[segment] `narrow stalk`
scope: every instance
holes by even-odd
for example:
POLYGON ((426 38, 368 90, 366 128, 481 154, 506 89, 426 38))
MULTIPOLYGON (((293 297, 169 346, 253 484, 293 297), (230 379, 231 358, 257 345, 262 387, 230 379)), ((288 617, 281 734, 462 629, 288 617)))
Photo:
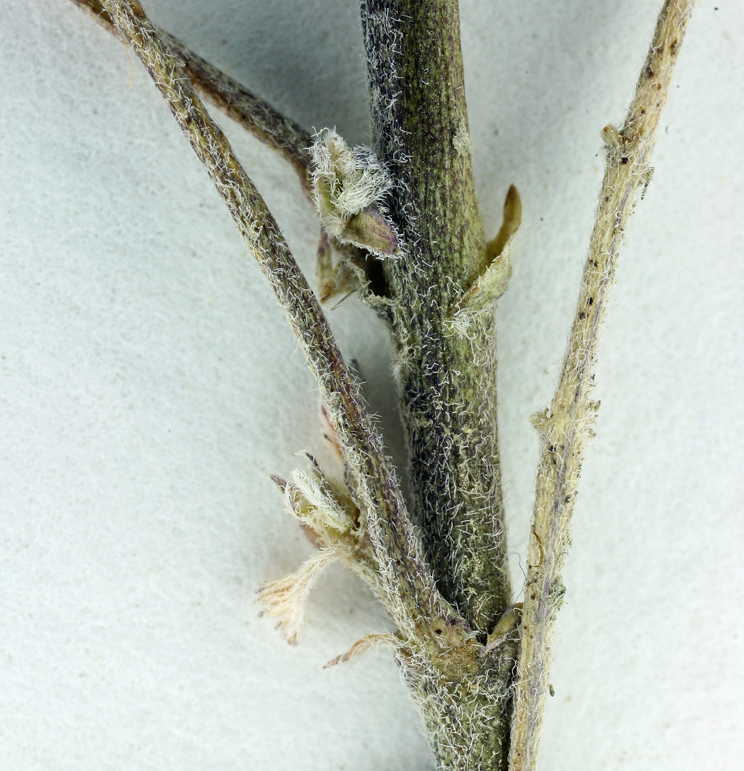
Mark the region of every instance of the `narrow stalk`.
MULTIPOLYGON (((262 142, 281 155, 295 170, 306 194, 310 193, 310 181, 308 171, 310 160, 309 148, 313 140, 308 132, 292 120, 284 116, 266 101, 256 96, 247 89, 195 53, 175 37, 153 26, 157 30, 160 40, 176 58, 197 92, 208 101, 262 142)), ((105 29, 118 37, 122 37, 101 0, 70 0, 105 29)))
POLYGON ((344 362, 324 314, 267 207, 235 157, 226 137, 211 119, 174 56, 166 49, 137 0, 103 0, 103 5, 147 69, 226 204, 254 258, 269 281, 321 389, 331 423, 337 433, 358 501, 367 515, 368 528, 380 567, 380 577, 392 616, 404 635, 434 636, 429 627, 449 629, 454 636, 463 636, 466 626, 441 597, 421 556, 419 543, 411 524, 392 468, 383 451, 381 439, 365 408, 358 386, 344 362))
POLYGON ((422 529, 426 556, 444 596, 456 605, 474 628, 489 633, 510 600, 496 420, 494 302, 468 317, 467 325, 452 323, 460 300, 487 267, 485 240, 474 183, 465 96, 457 0, 362 0, 361 8, 370 92, 374 150, 393 176, 396 186, 389 210, 405 244, 401 257, 384 261, 386 290, 397 356, 395 365, 409 447, 414 514, 422 529))
POLYGON ((607 160, 595 225, 560 381, 549 409, 532 418, 541 435, 542 448, 537 477, 535 508, 528 553, 528 568, 522 616, 520 649, 509 760, 509 771, 534 771, 548 680, 555 617, 565 591, 561 581, 561 570, 569 539, 569 530, 585 446, 599 406, 589 400, 593 383, 599 330, 607 308, 609 290, 613 282, 619 249, 639 195, 650 180, 649 158, 654 145, 659 118, 667 98, 673 70, 695 0, 666 0, 632 101, 621 130, 609 125, 602 131, 607 147, 607 160))

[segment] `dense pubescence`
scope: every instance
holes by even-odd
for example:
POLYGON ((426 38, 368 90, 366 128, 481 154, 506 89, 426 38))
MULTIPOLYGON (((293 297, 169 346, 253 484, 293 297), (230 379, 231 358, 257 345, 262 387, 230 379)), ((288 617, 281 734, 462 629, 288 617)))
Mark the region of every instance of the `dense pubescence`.
MULTIPOLYGON (((328 480, 312 457, 309 472, 294 472, 288 481, 278 480, 288 506, 320 549, 296 573, 263 586, 259 596, 291 642, 298 638, 306 596, 327 565, 339 559, 360 576, 385 605, 398 626, 394 634, 369 634, 329 664, 337 664, 378 645, 390 645, 422 713, 439 769, 450 771, 503 771, 532 771, 535 762, 554 620, 564 594, 560 574, 583 453, 597 406, 589 401, 598 334, 621 240, 641 187, 649 183, 648 157, 692 0, 667 0, 635 98, 622 130, 607 128, 608 161, 600 207, 562 378, 550 409, 533 419, 543 440, 523 608, 510 605, 496 425, 494 302, 508 281, 510 240, 519 223, 517 193, 509 190, 501 233, 486 245, 475 195, 462 73, 457 4, 443 0, 362 0, 362 18, 367 52, 375 149, 349 148, 334 131, 318 135, 311 151, 297 144, 304 132, 232 85, 208 63, 165 43, 135 0, 103 0, 100 4, 140 56, 215 184, 281 304, 320 387, 327 421, 344 463, 344 482, 328 480), (396 372, 409 443, 414 512, 422 531, 422 542, 414 530, 377 430, 366 411, 358 385, 345 365, 319 305, 267 208, 183 74, 182 64, 227 113, 234 104, 257 136, 285 153, 305 183, 310 178, 324 231, 319 261, 326 272, 332 267, 329 239, 343 247, 365 296, 390 323, 396 349, 396 372), (369 258, 382 261, 381 292, 373 293, 369 258)), ((98 0, 73 0, 83 7, 99 8, 98 0)))
POLYGON ((383 263, 390 302, 384 313, 390 321, 396 350, 395 373, 400 389, 402 414, 407 433, 414 515, 421 528, 426 557, 434 572, 438 587, 476 629, 488 633, 510 600, 497 433, 495 327, 493 302, 463 312, 459 301, 469 292, 483 271, 486 247, 474 186, 459 43, 459 17, 454 3, 379 2, 372 0, 361 3, 375 151, 395 182, 388 206, 391 217, 407 247, 403 259, 383 263))

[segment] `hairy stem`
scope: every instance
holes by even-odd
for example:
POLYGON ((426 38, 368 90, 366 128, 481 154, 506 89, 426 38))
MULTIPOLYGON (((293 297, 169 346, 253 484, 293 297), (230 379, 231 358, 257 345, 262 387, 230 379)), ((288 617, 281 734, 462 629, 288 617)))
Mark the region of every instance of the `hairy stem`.
POLYGON ((510 751, 509 771, 532 771, 535 767, 548 679, 555 616, 564 591, 561 581, 561 570, 569 539, 569 531, 585 445, 591 434, 598 406, 589 399, 593 383, 599 330, 606 311, 609 291, 613 282, 619 249, 639 195, 650 180, 649 158, 655 142, 656 130, 668 93, 672 73, 695 0, 666 0, 632 101, 621 130, 609 125, 602 131, 607 147, 607 162, 595 224, 560 381, 549 409, 532 418, 541 435, 542 448, 537 477, 535 508, 528 553, 528 568, 522 617, 521 638, 510 751))
MULTIPOLYGON (((181 67, 198 93, 262 142, 278 153, 291 164, 298 176, 304 191, 309 195, 310 183, 308 171, 310 160, 309 148, 313 140, 308 132, 292 120, 284 116, 264 100, 258 97, 184 45, 181 41, 163 30, 157 29, 159 39, 178 60, 181 67)), ((100 0, 70 0, 93 18, 104 28, 116 36, 121 37, 109 13, 100 0)))
POLYGON ((489 633, 509 602, 510 589, 507 571, 496 419, 494 302, 469 316, 465 326, 452 323, 460 301, 487 266, 486 246, 474 183, 465 98, 457 0, 362 0, 361 7, 371 100, 374 148, 397 184, 389 210, 405 244, 401 257, 383 262, 397 359, 395 364, 409 446, 414 514, 422 529, 426 555, 443 595, 457 606, 474 628, 489 633))
POLYGON ((226 204, 254 258, 269 281, 319 385, 351 475, 352 486, 367 517, 369 531, 380 567, 382 585, 388 599, 389 610, 403 633, 424 637, 430 624, 449 629, 454 636, 466 634, 465 624, 441 597, 425 564, 390 463, 383 450, 381 438, 365 409, 358 386, 344 362, 324 314, 267 207, 235 157, 226 138, 210 118, 174 56, 166 49, 137 0, 102 0, 117 27, 145 65, 226 204))

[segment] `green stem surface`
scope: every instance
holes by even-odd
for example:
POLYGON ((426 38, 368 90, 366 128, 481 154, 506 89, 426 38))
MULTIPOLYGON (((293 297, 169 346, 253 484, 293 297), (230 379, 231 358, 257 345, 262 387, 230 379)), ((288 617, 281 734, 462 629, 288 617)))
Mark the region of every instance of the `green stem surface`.
POLYGON ((510 600, 497 431, 494 303, 469 316, 467 325, 452 324, 460 300, 486 268, 486 246, 475 188, 466 107, 458 7, 454 0, 362 0, 362 19, 368 65, 374 149, 396 181, 389 211, 405 242, 400 258, 384 260, 387 297, 397 357, 395 366, 408 441, 414 516, 421 527, 426 557, 445 598, 454 603, 473 628, 485 634, 491 631, 510 600))

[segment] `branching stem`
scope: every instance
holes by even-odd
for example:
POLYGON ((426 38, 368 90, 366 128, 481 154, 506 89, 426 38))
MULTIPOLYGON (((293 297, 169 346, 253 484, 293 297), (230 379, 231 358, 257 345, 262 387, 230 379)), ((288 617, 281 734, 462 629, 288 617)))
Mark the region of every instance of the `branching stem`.
POLYGON ((649 158, 655 142, 656 130, 668 93, 672 73, 695 0, 666 0, 632 101, 622 128, 606 127, 602 133, 607 146, 607 160, 595 225, 560 381, 549 409, 532 418, 541 435, 541 454, 537 477, 535 508, 528 553, 528 568, 522 615, 520 652, 509 760, 509 771, 532 771, 535 767, 548 677, 554 621, 564 591, 560 574, 569 538, 569 529, 586 441, 590 437, 598 406, 589 400, 594 377, 598 335, 606 311, 609 291, 613 282, 619 249, 639 195, 650 180, 649 158))
MULTIPOLYGON (((150 23, 136 0, 73 0, 131 45, 154 80, 236 222, 242 236, 269 281, 319 385, 329 419, 345 461, 356 513, 365 516, 364 549, 374 549, 374 581, 399 629, 392 640, 405 677, 422 710, 437 763, 442 771, 503 771, 535 771, 556 613, 562 599, 561 573, 583 455, 599 405, 590 402, 598 340, 623 235, 640 194, 650 180, 649 160, 675 63, 695 0, 666 0, 623 128, 606 127, 607 161, 596 220, 560 381, 549 409, 532 419, 542 435, 523 609, 510 606, 496 425, 494 301, 508 279, 507 239, 519 223, 519 195, 510 190, 501 234, 487 247, 475 193, 465 102, 457 0, 361 0, 375 148, 390 177, 389 231, 396 234, 394 249, 380 236, 374 242, 382 259, 380 288, 395 341, 402 410, 408 433, 415 514, 423 532, 423 544, 416 534, 377 428, 366 411, 359 387, 342 358, 330 326, 269 210, 196 94, 195 88, 292 163, 306 190, 312 173, 308 134, 150 23)), ((341 538, 291 580, 271 585, 278 613, 304 595, 324 564, 340 554, 341 538)), ((328 241, 323 236, 320 268, 329 269, 328 241)), ((373 635, 353 648, 349 655, 381 640, 373 635)), ((320 517, 324 498, 321 490, 310 514, 320 517)), ((330 503, 334 523, 347 521, 330 503)))
POLYGON ((225 136, 211 119, 174 56, 166 49, 137 0, 103 0, 104 7, 144 64, 226 204, 254 258, 269 281, 319 385, 350 472, 354 491, 367 515, 369 531, 380 567, 381 577, 391 614, 403 633, 422 635, 422 628, 434 623, 465 632, 465 624, 441 597, 426 567, 389 459, 385 456, 379 432, 367 413, 358 386, 342 358, 330 328, 316 298, 291 253, 270 211, 235 157, 225 136))

